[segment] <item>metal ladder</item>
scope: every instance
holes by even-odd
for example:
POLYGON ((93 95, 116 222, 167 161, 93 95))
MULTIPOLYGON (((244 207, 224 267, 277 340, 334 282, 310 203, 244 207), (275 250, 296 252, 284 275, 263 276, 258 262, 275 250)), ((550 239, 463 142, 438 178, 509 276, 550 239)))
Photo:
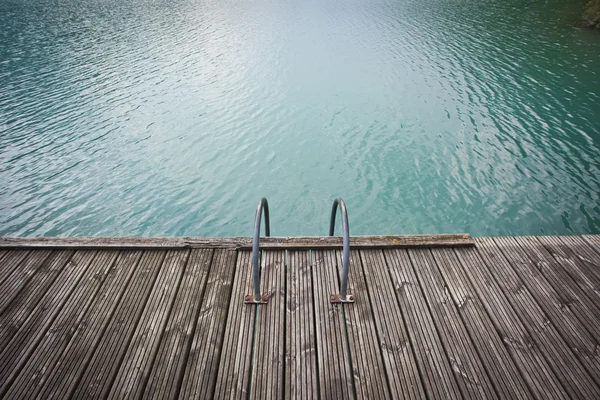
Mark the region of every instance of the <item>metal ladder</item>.
MULTIPOLYGON (((268 201, 264 197, 259 200, 255 216, 255 220, 252 249, 252 266, 253 288, 253 294, 245 296, 244 304, 267 304, 269 299, 267 295, 261 295, 260 288, 260 270, 259 266, 260 236, 261 221, 263 212, 265 216, 265 236, 270 238, 270 225, 268 201)), ((331 294, 330 299, 331 303, 354 303, 354 295, 347 295, 347 285, 349 268, 350 248, 350 237, 347 210, 344 200, 341 198, 336 198, 333 203, 331 213, 329 236, 334 236, 336 216, 338 207, 341 209, 343 238, 343 260, 341 281, 339 294, 331 294)))

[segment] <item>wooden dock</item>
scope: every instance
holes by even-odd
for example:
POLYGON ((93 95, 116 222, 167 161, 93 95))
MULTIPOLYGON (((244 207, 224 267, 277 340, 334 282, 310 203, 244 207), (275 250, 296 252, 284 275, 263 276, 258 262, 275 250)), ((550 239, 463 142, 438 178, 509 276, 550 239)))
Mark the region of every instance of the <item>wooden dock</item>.
POLYGON ((267 305, 244 305, 244 296, 252 292, 250 238, 95 239, 0 239, 0 396, 9 399, 225 398, 298 399, 405 398, 422 399, 495 398, 536 399, 565 398, 600 399, 600 236, 470 238, 465 235, 352 238, 349 291, 356 299, 355 304, 331 304, 328 297, 338 292, 341 238, 275 238, 262 241, 262 291, 271 297, 267 305))

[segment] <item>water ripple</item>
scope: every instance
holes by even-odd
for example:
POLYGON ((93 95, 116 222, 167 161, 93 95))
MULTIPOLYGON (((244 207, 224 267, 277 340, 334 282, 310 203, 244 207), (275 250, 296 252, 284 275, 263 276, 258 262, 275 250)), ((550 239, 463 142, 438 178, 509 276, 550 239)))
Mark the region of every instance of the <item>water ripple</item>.
POLYGON ((283 1, 134 0, 130 2, 77 0, 5 0, 0 5, 0 235, 249 235, 256 199, 267 195, 271 204, 273 232, 278 235, 326 234, 330 201, 343 195, 350 209, 353 234, 468 232, 474 235, 600 233, 600 121, 599 36, 572 28, 572 19, 558 0, 528 3, 494 0, 482 3, 473 0, 420 2, 415 0, 283 1))

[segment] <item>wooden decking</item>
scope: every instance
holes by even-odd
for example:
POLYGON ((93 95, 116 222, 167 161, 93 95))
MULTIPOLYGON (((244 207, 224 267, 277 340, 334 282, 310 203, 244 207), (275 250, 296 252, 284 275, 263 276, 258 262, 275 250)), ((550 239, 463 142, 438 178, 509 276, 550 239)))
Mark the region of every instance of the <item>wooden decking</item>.
POLYGON ((268 305, 243 305, 244 296, 251 293, 251 258, 244 240, 149 241, 141 244, 135 241, 75 242, 67 240, 0 240, 0 396, 12 399, 91 398, 295 398, 299 399, 402 398, 452 399, 457 398, 600 398, 600 236, 516 237, 475 239, 473 247, 465 237, 412 241, 380 237, 376 241, 355 240, 351 256, 349 290, 356 298, 355 304, 330 304, 329 295, 337 292, 341 257, 332 238, 318 241, 271 240, 262 255, 262 289, 271 296, 268 305))

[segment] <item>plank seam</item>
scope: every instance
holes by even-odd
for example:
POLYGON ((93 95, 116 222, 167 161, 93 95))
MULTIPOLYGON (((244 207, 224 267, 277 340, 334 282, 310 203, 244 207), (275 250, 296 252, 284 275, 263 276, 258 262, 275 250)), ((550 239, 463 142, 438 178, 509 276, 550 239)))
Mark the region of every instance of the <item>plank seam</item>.
MULTIPOLYGON (((140 254, 127 279, 127 282, 124 288, 120 293, 119 298, 116 302, 111 314, 105 322, 104 326, 101 331, 96 344, 93 347, 90 352, 90 356, 85 365, 81 366, 81 370, 86 370, 93 357, 92 356, 96 351, 101 343, 103 338, 115 312, 118 308, 122 301, 133 279, 134 273, 142 259, 142 255, 140 254)), ((83 378, 84 374, 79 374, 75 380, 70 392, 66 393, 66 397, 70 398, 76 389, 83 378)))
MULTIPOLYGON (((93 299, 90 301, 89 305, 82 315, 80 321, 74 325, 70 336, 64 345, 64 347, 60 354, 47 369, 49 372, 42 384, 48 383, 52 387, 56 382, 47 381, 52 375, 53 372, 61 362, 66 354, 70 349, 71 343, 75 340, 81 326, 85 321, 89 314, 93 309, 96 299, 102 292, 109 276, 111 272, 115 268, 116 264, 119 259, 122 252, 118 250, 111 265, 104 276, 104 279, 98 287, 93 299)), ((43 396, 43 392, 44 386, 42 386, 37 393, 34 392, 36 396, 43 396)), ((31 393, 25 392, 26 396, 31 396, 31 393)), ((26 381, 21 384, 27 385, 26 381)))
MULTIPOLYGON (((0 396, 3 396, 14 382, 18 375, 25 366, 27 362, 38 348, 38 347, 43 340, 49 330, 62 312, 64 308, 75 291, 79 284, 78 283, 65 299, 65 301, 60 310, 56 314, 52 320, 52 322, 34 339, 34 343, 28 348, 28 352, 21 358, 0 389, 0 396)), ((87 304, 85 309, 83 310, 81 318, 86 315, 103 285, 108 273, 113 267, 118 257, 118 255, 114 257, 114 258, 106 274, 102 274, 102 278, 98 285, 93 293, 91 301, 87 304)), ((101 252, 98 250, 88 265, 91 265, 101 252)), ((76 326, 80 325, 78 321, 76 326)), ((82 274, 82 279, 83 277, 85 274, 82 274)))
MULTIPOLYGON (((463 314, 457 309, 456 313, 459 317, 461 323, 468 336, 469 341, 473 349, 479 360, 481 366, 486 374, 494 392, 498 398, 501 398, 500 392, 495 383, 493 379, 490 378, 494 375, 488 370, 487 363, 483 361, 487 358, 482 356, 479 350, 478 346, 475 345, 476 342, 473 337, 474 333, 468 328, 469 325, 465 322, 465 318, 463 314)), ((433 260, 438 271, 439 275, 444 283, 444 288, 449 288, 449 286, 445 275, 442 271, 440 264, 438 260, 430 250, 432 256, 432 260, 433 260)), ((458 307, 453 300, 451 300, 454 305, 454 307, 458 307)))
POLYGON ((239 253, 235 250, 235 258, 231 261, 233 261, 233 272, 231 278, 231 282, 229 292, 229 300, 225 308, 225 317, 222 323, 220 346, 215 357, 216 362, 215 371, 218 371, 214 375, 214 377, 210 383, 213 388, 213 392, 210 394, 213 398, 216 386, 220 364, 223 348, 225 344, 225 337, 227 322, 228 322, 230 305, 234 295, 234 287, 235 279, 237 272, 237 268, 239 253))
MULTIPOLYGON (((415 361, 416 369, 418 373, 422 389, 426 399, 431 400, 431 396, 426 388, 425 381, 422 370, 418 362, 418 359, 416 353, 414 339, 413 339, 410 331, 406 325, 406 316, 400 304, 397 291, 393 290, 396 301, 396 306, 398 307, 406 333, 406 335, 410 344, 411 352, 412 356, 415 361)), ((388 257, 383 249, 379 250, 383 253, 383 258, 387 271, 387 275, 391 282, 393 283, 394 278, 390 269, 388 257)))
MULTIPOLYGON (((76 251, 72 251, 71 255, 68 257, 61 267, 57 270, 55 275, 49 281, 45 289, 39 295, 37 301, 33 304, 31 304, 31 309, 34 310, 42 299, 43 299, 46 294, 53 286, 55 282, 58 278, 66 266, 69 264, 76 253, 76 251)), ((0 315, 4 313, 18 296, 15 296, 5 307, 0 310, 0 315)), ((12 336, 11 339, 12 341, 12 336)))
MULTIPOLYGON (((31 250, 27 250, 20 260, 19 258, 19 260, 14 264, 16 265, 11 265, 9 264, 10 271, 7 272, 6 276, 0 279, 0 284, 2 284, 11 276, 13 272, 17 270, 20 265, 31 255, 33 251, 31 250)), ((9 252, 8 254, 7 252, 7 258, 8 256, 9 252)))
POLYGON ((600 258, 600 244, 593 241, 591 239, 589 236, 590 235, 581 235, 580 237, 587 243, 589 247, 593 249, 600 258))
MULTIPOLYGON (((549 337, 544 340, 547 342, 553 338, 564 346, 564 349, 574 357, 574 360, 581 370, 587 372, 597 390, 599 385, 596 383, 587 367, 582 361, 579 354, 574 351, 572 347, 566 339, 562 329, 560 327, 542 305, 536 295, 530 290, 521 272, 515 267, 511 261, 511 257, 508 255, 504 239, 501 240, 491 239, 507 262, 513 272, 518 278, 531 297, 535 306, 541 311, 541 315, 549 322, 557 337, 549 337)), ((558 367, 554 367, 551 361, 546 354, 546 352, 542 352, 550 368, 555 374, 565 390, 568 392, 576 386, 579 390, 579 385, 574 381, 571 374, 565 375, 555 371, 558 367), (565 379, 565 383, 561 382, 565 379)), ((589 386, 585 390, 589 396, 589 386)), ((556 258, 549 249, 547 249, 554 258, 556 258)), ((542 278, 547 281, 546 277, 542 274, 542 278)), ((525 257, 530 258, 526 253, 525 257)), ((553 286, 548 283, 551 288, 553 286)), ((526 325, 526 329, 530 332, 526 325)))
MULTIPOLYGON (((414 256, 409 251, 405 251, 407 252, 409 262, 418 284, 420 293, 423 299, 423 302, 431 318, 433 327, 434 329, 445 356, 445 360, 442 360, 442 362, 446 362, 451 371, 454 371, 450 363, 450 359, 447 347, 440 332, 440 328, 438 326, 439 323, 436 323, 435 315, 432 311, 429 303, 427 295, 423 287, 424 284, 420 275, 417 271, 415 264, 414 256)), ((451 381, 453 380, 460 394, 463 398, 467 398, 456 377, 454 374, 451 374, 449 385, 452 386, 451 381)))
MULTIPOLYGON (((346 316, 345 304, 343 302, 341 305, 343 325, 344 327, 343 339, 345 339, 345 345, 346 351, 348 355, 348 359, 350 372, 353 395, 354 399, 357 399, 357 390, 354 373, 354 368, 349 336, 348 329, 348 320, 346 316)), ((341 287, 340 272, 340 267, 338 263, 337 250, 334 250, 334 258, 336 269, 336 274, 335 274, 338 285, 338 288, 341 287)))
POLYGON ((313 332, 315 340, 315 357, 316 373, 317 397, 321 399, 320 369, 319 358, 320 351, 317 338, 317 325, 316 314, 317 316, 316 308, 317 306, 316 301, 315 290, 313 264, 313 251, 309 249, 309 259, 308 261, 310 269, 310 277, 312 298, 313 314, 313 332))
POLYGON ((285 393, 286 379, 285 380, 287 363, 286 361, 287 347, 287 314, 288 282, 287 275, 289 267, 289 254, 288 250, 284 250, 284 261, 283 284, 284 288, 283 303, 284 304, 283 311, 283 359, 282 357, 283 363, 282 367, 283 375, 281 381, 282 387, 281 392, 277 394, 279 398, 283 398, 285 393))
MULTIPOLYGON (((548 278, 544 274, 540 274, 540 278, 549 290, 544 289, 544 293, 540 293, 533 290, 528 290, 535 303, 544 313, 546 317, 556 329, 558 335, 573 355, 579 362, 580 366, 587 371, 594 382, 597 389, 599 388, 597 378, 597 373, 590 364, 586 362, 586 356, 577 348, 585 349, 587 340, 592 341, 596 348, 598 344, 594 338, 593 333, 589 331, 586 323, 581 320, 571 305, 567 305, 566 310, 565 319, 561 318, 563 316, 555 314, 557 311, 546 305, 543 302, 545 295, 550 295, 552 291, 560 300, 561 295, 548 278), (576 330, 574 324, 572 325, 567 318, 572 318, 572 322, 581 324, 581 328, 589 335, 587 339, 580 332, 576 330), (569 333, 576 336, 570 338, 569 333)), ((512 242, 519 249, 518 257, 529 261, 531 265, 535 265, 535 261, 532 259, 530 254, 524 250, 522 245, 516 241, 507 238, 507 243, 512 242)), ((525 277, 522 277, 522 272, 517 269, 512 263, 511 266, 528 288, 525 277)))
POLYGON ((138 392, 137 399, 141 400, 145 392, 152 369, 158 355, 160 349, 160 345, 164 337, 165 330, 168 324, 182 281, 188 266, 188 263, 192 252, 188 249, 186 258, 178 279, 177 286, 174 291, 172 297, 169 307, 164 319, 160 332, 158 340, 156 343, 156 350, 155 350, 146 366, 148 372, 144 378, 141 385, 137 392, 138 392))
MULTIPOLYGON (((494 274, 492 274, 493 278, 500 288, 502 294, 513 309, 515 317, 518 320, 527 336, 527 338, 534 342, 534 346, 539 350, 540 357, 544 361, 545 365, 552 374, 555 381, 559 387, 561 387, 564 392, 568 394, 570 393, 570 389, 566 384, 564 377, 558 374, 549 359, 547 354, 540 345, 543 341, 540 339, 534 339, 537 337, 532 334, 529 324, 518 311, 516 303, 521 301, 519 300, 511 300, 502 287, 502 285, 498 284, 498 277, 494 274)), ((497 242, 492 239, 490 239, 498 253, 514 273, 514 269, 501 247, 497 242)), ((477 250, 486 267, 491 271, 484 255, 479 252, 479 248, 477 250)), ((527 382, 527 378, 519 368, 518 370, 523 379, 527 382)), ((522 285, 526 285, 522 281, 521 277, 517 274, 518 279, 522 285)))
MULTIPOLYGON (((11 298, 0 311, 0 314, 14 301, 26 286, 30 282, 40 269, 42 269, 47 261, 54 255, 55 251, 50 251, 43 259, 33 273, 26 277, 16 292, 12 293, 12 297, 11 298)), ((15 273, 21 264, 25 262, 31 254, 33 252, 29 252, 27 256, 21 260, 21 261, 15 268, 11 273, 11 274, 7 276, 3 283, 9 281, 13 273, 15 273)))
POLYGON ((130 336, 127 340, 127 344, 119 360, 116 361, 113 376, 108 379, 109 384, 106 390, 108 396, 112 388, 117 377, 119 371, 124 360, 132 340, 135 334, 138 325, 144 313, 143 311, 147 304, 160 275, 160 271, 166 258, 167 253, 165 252, 161 255, 160 267, 156 271, 150 290, 146 293, 146 297, 144 301, 144 306, 140 309, 142 310, 134 324, 135 326, 131 331, 130 336))
MULTIPOLYGON (((530 332, 526 330, 521 319, 517 315, 518 313, 513 303, 508 299, 501 286, 497 283, 497 279, 495 274, 489 266, 485 255, 476 246, 475 251, 481 263, 481 267, 488 271, 494 282, 499 287, 499 292, 495 294, 500 298, 504 298, 506 300, 506 304, 510 307, 507 311, 512 311, 512 315, 520 325, 528 336, 530 332)), ((522 369, 519 365, 521 360, 517 360, 516 354, 512 351, 508 351, 509 356, 513 363, 516 367, 516 371, 525 383, 526 386, 533 395, 541 391, 539 384, 538 379, 529 378, 523 373, 522 369)), ((529 368, 535 367, 535 365, 530 363, 535 362, 535 360, 527 359, 523 361, 524 367, 529 368)), ((496 333, 500 339, 504 341, 505 335, 497 328, 495 324, 492 324, 496 333)), ((483 310, 490 320, 493 320, 487 307, 483 307, 483 310)), ((467 276, 474 287, 478 282, 474 282, 472 277, 467 274, 467 276)), ((461 260, 464 269, 467 270, 467 265, 461 260)), ((560 387, 565 390, 562 384, 559 382, 560 387)), ((544 357, 543 360, 547 363, 544 357)))
MULTIPOLYGON (((184 352, 183 359, 180 361, 184 367, 182 368, 178 377, 175 383, 175 390, 173 398, 179 398, 180 393, 187 366, 188 360, 196 330, 197 323, 205 296, 210 274, 214 261, 215 249, 212 249, 208 270, 206 273, 206 278, 202 288, 202 292, 196 312, 192 319, 193 323, 189 339, 188 338, 184 352)), ((191 252, 186 263, 186 268, 191 256, 191 252)))
MULTIPOLYGON (((374 330, 377 342, 377 348, 379 351, 379 356, 381 363, 383 367, 388 393, 391 395, 393 392, 391 388, 389 373, 384 359, 383 350, 381 346, 381 337, 375 318, 373 318, 373 330, 374 330)), ((359 273, 362 273, 364 283, 364 287, 367 298, 369 309, 372 315, 374 315, 375 311, 372 304, 373 302, 371 297, 371 293, 368 282, 366 278, 365 267, 359 250, 357 253, 359 255, 358 259, 358 263, 360 263, 361 268, 359 273)))

